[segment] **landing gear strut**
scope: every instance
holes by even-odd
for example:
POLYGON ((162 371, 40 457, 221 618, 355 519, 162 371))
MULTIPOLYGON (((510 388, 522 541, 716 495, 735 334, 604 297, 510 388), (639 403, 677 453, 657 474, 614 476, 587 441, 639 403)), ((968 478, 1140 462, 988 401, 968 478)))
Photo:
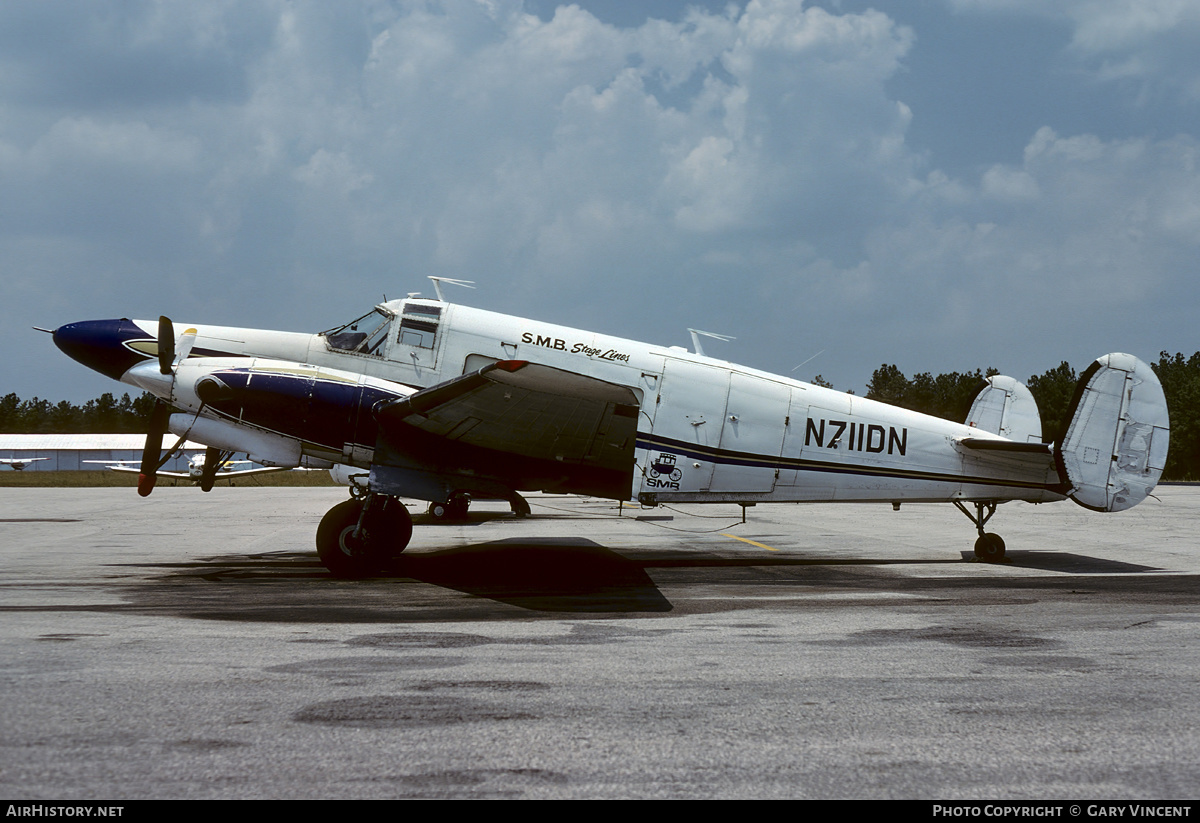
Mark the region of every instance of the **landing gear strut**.
POLYGON ((974 502, 975 514, 971 513, 961 501, 954 501, 955 506, 975 523, 979 535, 974 546, 974 552, 977 559, 982 562, 999 563, 1004 562, 1006 549, 1003 539, 998 534, 984 531, 984 527, 995 512, 997 503, 993 501, 974 502))
POLYGON ((514 514, 519 518, 529 517, 531 514, 531 509, 529 503, 521 495, 514 492, 512 496, 509 500, 510 505, 514 514))
POLYGON ((351 499, 334 506, 323 518, 318 529, 316 539, 318 555, 322 563, 335 577, 348 578, 366 577, 379 572, 391 558, 404 550, 411 539, 413 524, 406 507, 398 498, 379 494, 368 494, 363 500, 351 499))

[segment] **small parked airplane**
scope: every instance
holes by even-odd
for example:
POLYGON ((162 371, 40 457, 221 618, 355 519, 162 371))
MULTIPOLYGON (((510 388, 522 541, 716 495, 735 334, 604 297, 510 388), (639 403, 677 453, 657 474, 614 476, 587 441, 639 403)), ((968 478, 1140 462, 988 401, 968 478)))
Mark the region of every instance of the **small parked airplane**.
POLYGON ((281 467, 354 466, 367 476, 351 484, 351 498, 327 512, 317 531, 321 562, 336 576, 370 576, 408 545, 413 522, 400 497, 420 499, 462 516, 471 497, 508 499, 520 514, 529 510, 518 492, 535 489, 657 504, 666 502, 737 503, 822 501, 951 502, 976 526, 975 556, 984 561, 1003 560, 1004 540, 983 528, 1001 502, 1019 500, 1037 503, 1071 499, 1092 510, 1120 512, 1148 497, 1161 475, 1168 449, 1169 421, 1162 385, 1148 365, 1130 354, 1105 354, 1083 372, 1071 407, 1069 429, 1057 444, 1043 444, 1037 405, 1026 387, 1012 378, 992 376, 976 397, 966 423, 956 423, 688 352, 456 305, 443 300, 439 286, 437 299, 409 298, 385 302, 349 323, 315 334, 190 325, 177 339, 172 321, 98 320, 67 324, 52 332, 57 346, 80 363, 158 396, 143 454, 139 493, 151 493, 165 431, 207 444, 215 466, 223 453, 244 452, 258 464, 281 467))
MULTIPOLYGON (((195 454, 188 459, 186 471, 167 471, 160 468, 156 471, 157 477, 190 480, 200 484, 205 491, 212 489, 212 481, 217 477, 224 479, 284 471, 287 467, 259 467, 243 469, 234 469, 235 464, 252 464, 252 460, 242 460, 218 459, 212 464, 215 468, 206 474, 206 468, 210 468, 207 451, 195 454)), ((140 465, 137 469, 128 464, 136 461, 117 460, 119 461, 85 460, 84 463, 97 463, 102 464, 111 471, 123 473, 141 473, 140 465)))
POLYGON ((29 464, 41 460, 46 460, 47 458, 36 457, 38 458, 0 458, 0 465, 8 465, 15 471, 22 471, 29 464))

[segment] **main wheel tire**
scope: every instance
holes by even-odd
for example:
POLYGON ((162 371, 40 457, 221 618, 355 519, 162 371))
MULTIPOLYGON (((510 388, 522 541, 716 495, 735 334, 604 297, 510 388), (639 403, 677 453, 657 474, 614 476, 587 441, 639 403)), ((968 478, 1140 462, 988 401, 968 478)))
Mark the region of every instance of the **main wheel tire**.
POLYGON ((377 574, 391 557, 402 552, 410 540, 412 532, 412 520, 402 502, 394 498, 373 501, 357 537, 355 533, 358 526, 363 503, 357 500, 347 500, 332 508, 321 521, 316 538, 318 555, 322 563, 336 578, 359 578, 377 574))
POLYGON ((1005 559, 1006 548, 1003 539, 995 533, 987 533, 980 536, 975 543, 974 552, 977 559, 983 562, 1000 563, 1005 559))

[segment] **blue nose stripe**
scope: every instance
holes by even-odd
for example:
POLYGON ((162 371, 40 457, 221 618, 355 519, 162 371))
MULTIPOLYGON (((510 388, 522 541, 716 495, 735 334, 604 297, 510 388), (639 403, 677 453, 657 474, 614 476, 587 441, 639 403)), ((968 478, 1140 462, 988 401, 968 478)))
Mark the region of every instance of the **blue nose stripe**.
POLYGON ((149 358, 130 349, 125 344, 132 340, 149 340, 156 345, 153 337, 127 319, 85 321, 67 324, 53 331, 54 343, 69 357, 115 380, 119 380, 130 367, 149 358))

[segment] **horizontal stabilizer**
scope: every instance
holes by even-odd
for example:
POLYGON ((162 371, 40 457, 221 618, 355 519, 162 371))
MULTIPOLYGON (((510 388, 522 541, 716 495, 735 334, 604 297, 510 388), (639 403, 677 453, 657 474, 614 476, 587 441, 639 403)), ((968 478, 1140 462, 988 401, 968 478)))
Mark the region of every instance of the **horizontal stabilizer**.
POLYGON ((1132 507, 1147 497, 1157 484, 1165 465, 1169 441, 1169 416, 1161 382, 1150 366, 1132 355, 1113 353, 1099 358, 1081 376, 1070 410, 1071 421, 1064 437, 1056 449, 1056 461, 1072 488, 1070 496, 1083 507, 1100 511, 1121 511, 1132 507))
POLYGON ((954 446, 964 457, 964 469, 981 469, 985 467, 995 471, 1001 471, 1008 478, 1023 478, 1056 491, 1062 491, 1058 471, 1050 444, 1019 442, 986 436, 953 437, 954 446))
POLYGON ((1049 444, 1028 442, 1017 442, 1006 440, 997 440, 977 438, 956 438, 956 444, 967 449, 983 451, 991 451, 1013 453, 1030 453, 1050 455, 1052 451, 1049 444))
POLYGON ((980 391, 973 402, 965 422, 969 426, 1021 443, 1040 444, 1042 440, 1042 429, 1039 411, 1033 395, 1025 385, 1013 378, 1001 375, 994 375, 986 379, 986 384, 980 391))

